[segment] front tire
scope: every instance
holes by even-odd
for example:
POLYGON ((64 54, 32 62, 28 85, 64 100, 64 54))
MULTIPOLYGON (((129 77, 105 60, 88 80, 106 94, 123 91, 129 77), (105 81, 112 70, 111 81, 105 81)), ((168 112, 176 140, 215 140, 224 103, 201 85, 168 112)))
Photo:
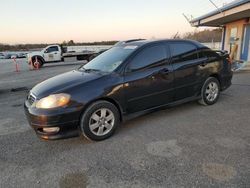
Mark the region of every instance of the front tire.
POLYGON ((35 59, 37 58, 33 58, 32 62, 32 66, 36 69, 40 69, 43 65, 43 63, 41 59, 39 58, 35 59))
POLYGON ((105 101, 97 101, 90 105, 83 114, 81 118, 80 126, 82 133, 87 139, 95 141, 101 141, 106 139, 112 136, 115 132, 120 123, 120 117, 118 109, 112 103, 105 101))
POLYGON ((213 77, 209 77, 205 82, 202 88, 201 93, 201 100, 199 100, 199 103, 206 106, 215 104, 218 100, 220 95, 220 85, 219 81, 215 78, 213 77))

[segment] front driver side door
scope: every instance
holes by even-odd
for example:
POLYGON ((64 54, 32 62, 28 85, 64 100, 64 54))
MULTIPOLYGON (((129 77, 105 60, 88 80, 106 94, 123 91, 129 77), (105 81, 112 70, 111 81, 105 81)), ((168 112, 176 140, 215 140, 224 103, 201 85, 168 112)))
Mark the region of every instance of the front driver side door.
POLYGON ((172 66, 169 62, 170 57, 169 52, 166 45, 162 44, 147 47, 138 52, 138 53, 128 64, 125 74, 124 79, 125 95, 125 99, 127 106, 127 112, 132 113, 160 106, 173 101, 173 81, 174 79, 172 66))
POLYGON ((44 53, 44 59, 46 62, 50 62, 59 61, 61 60, 61 55, 59 49, 59 47, 57 46, 51 46, 47 48, 44 53))

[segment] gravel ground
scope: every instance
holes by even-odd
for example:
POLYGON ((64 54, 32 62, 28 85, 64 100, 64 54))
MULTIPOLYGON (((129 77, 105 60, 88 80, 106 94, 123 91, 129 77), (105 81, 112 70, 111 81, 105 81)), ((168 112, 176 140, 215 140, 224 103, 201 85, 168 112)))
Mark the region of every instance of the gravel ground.
POLYGON ((14 73, 12 61, 0 61, 0 183, 0 187, 112 187, 116 188, 123 187, 224 187, 228 188, 235 187, 250 187, 250 88, 250 71, 235 74, 232 87, 223 93, 217 104, 207 107, 201 106, 194 102, 189 103, 143 116, 124 123, 113 137, 103 142, 90 142, 82 137, 56 141, 43 141, 38 139, 33 131, 29 126, 25 118, 22 105, 28 91, 10 92, 12 88, 25 87, 30 88, 41 81, 54 75, 74 69, 78 67, 83 63, 61 63, 48 65, 38 71, 30 71, 24 60, 20 60, 21 73, 14 73))

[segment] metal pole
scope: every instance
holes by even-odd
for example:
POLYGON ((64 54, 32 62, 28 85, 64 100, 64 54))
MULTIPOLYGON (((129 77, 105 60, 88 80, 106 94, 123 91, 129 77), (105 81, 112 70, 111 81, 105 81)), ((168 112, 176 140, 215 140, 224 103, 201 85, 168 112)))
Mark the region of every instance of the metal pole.
POLYGON ((216 8, 218 10, 222 13, 223 13, 221 9, 211 0, 209 0, 216 8))
POLYGON ((182 14, 189 24, 192 26, 192 25, 189 18, 183 13, 184 14, 182 14))
POLYGON ((222 42, 221 47, 221 49, 224 50, 225 48, 225 42, 226 32, 226 28, 224 25, 222 28, 222 39, 221 44, 222 42))

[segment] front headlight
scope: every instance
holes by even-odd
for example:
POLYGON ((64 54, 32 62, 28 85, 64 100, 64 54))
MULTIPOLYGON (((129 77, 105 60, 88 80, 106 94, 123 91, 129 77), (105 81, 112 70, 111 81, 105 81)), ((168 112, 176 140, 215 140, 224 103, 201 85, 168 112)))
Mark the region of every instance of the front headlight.
POLYGON ((47 97, 41 99, 37 101, 35 105, 37 107, 35 108, 45 109, 49 109, 63 106, 69 103, 70 99, 70 95, 66 94, 54 94, 52 95, 51 95, 47 97))

